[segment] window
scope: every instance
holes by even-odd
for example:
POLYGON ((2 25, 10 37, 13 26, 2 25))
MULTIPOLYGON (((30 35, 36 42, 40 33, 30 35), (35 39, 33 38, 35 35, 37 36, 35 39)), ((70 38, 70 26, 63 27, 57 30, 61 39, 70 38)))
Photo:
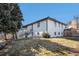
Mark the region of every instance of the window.
POLYGON ((37 27, 40 27, 40 21, 37 25, 37 27))
POLYGON ((57 25, 55 21, 55 27, 57 25))
POLYGON ((37 32, 37 35, 39 35, 39 32, 37 32))
POLYGON ((60 32, 58 32, 58 35, 60 35, 60 32))
POLYGON ((56 35, 56 32, 54 32, 54 35, 56 35))
POLYGON ((59 26, 59 23, 57 23, 57 26, 59 26))

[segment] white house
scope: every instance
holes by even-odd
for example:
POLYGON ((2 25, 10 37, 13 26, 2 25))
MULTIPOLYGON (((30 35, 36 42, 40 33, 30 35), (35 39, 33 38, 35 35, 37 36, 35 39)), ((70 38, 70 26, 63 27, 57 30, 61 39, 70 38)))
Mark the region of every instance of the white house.
POLYGON ((59 37, 63 36, 63 31, 65 28, 66 24, 63 23, 55 19, 50 17, 45 17, 47 18, 44 18, 35 22, 28 24, 24 26, 23 27, 25 32, 30 34, 28 34, 28 37, 38 36, 42 36, 42 33, 46 32, 47 34, 48 32, 51 37, 59 37))

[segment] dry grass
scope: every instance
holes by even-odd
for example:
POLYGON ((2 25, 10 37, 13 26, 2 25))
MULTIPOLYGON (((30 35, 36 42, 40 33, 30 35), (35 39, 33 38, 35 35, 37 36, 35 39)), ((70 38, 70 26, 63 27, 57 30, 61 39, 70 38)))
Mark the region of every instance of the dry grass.
MULTIPOLYGON (((10 55, 15 56, 19 55, 20 57, 20 55, 27 56, 61 56, 59 55, 63 56, 78 55, 79 55, 79 51, 77 50, 79 50, 78 45, 79 47, 79 41, 69 40, 62 38, 50 38, 48 39, 32 39, 28 40, 24 39, 22 40, 17 40, 9 42, 8 45, 3 51, 2 49, 3 53, 2 51, 3 54, 2 55, 10 55), (9 49, 6 51, 7 47, 9 49)), ((0 54, 1 55, 1 51, 0 54)))
POLYGON ((50 39, 50 38, 46 40, 48 40, 52 42, 56 42, 63 45, 71 48, 75 48, 79 49, 78 47, 79 45, 79 41, 70 40, 63 38, 54 38, 50 39))

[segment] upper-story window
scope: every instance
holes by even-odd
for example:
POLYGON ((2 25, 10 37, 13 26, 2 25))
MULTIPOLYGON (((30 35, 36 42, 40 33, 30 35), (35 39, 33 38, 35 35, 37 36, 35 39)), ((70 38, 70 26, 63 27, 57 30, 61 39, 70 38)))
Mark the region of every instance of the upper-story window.
POLYGON ((63 24, 58 25, 61 27, 59 28, 63 28, 63 24))
POLYGON ((37 25, 37 27, 40 27, 40 22, 38 22, 37 25))
POLYGON ((56 22, 55 26, 60 27, 61 26, 60 23, 56 22))
POLYGON ((55 23, 55 27, 58 25, 56 24, 58 23, 54 22, 55 23))

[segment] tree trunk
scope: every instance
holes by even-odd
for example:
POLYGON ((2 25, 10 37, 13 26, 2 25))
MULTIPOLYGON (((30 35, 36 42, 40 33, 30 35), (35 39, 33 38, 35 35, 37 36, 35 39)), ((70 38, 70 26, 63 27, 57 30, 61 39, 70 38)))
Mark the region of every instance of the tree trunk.
POLYGON ((4 33, 4 39, 7 40, 6 33, 4 33))
POLYGON ((11 34, 13 35, 12 39, 15 39, 14 33, 11 34))
POLYGON ((15 39, 17 39, 17 33, 15 31, 15 39))

